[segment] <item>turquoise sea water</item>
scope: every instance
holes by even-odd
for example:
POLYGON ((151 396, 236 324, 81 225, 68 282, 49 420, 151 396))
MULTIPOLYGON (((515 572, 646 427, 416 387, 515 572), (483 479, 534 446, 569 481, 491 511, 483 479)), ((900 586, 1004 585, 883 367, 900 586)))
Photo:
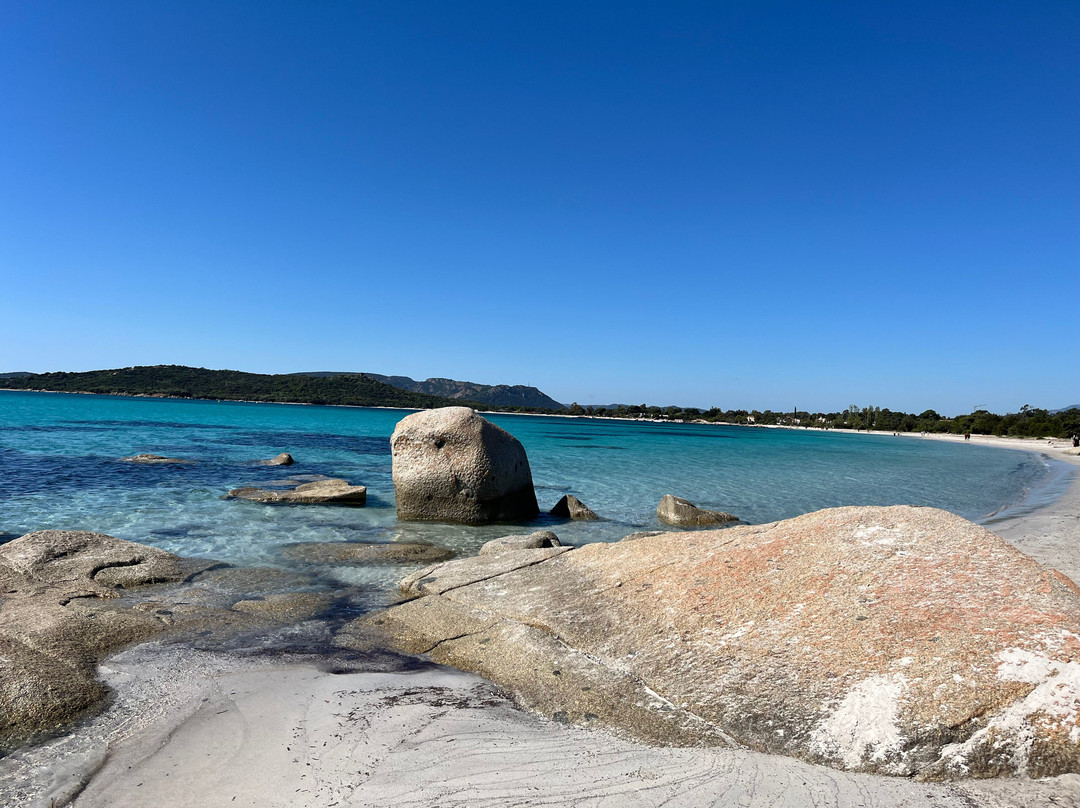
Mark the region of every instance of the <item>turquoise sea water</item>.
MULTIPOLYGON (((654 511, 661 496, 670 492, 706 507, 732 512, 749 523, 763 523, 837 505, 914 504, 940 507, 979 521, 1008 508, 1021 507, 1051 490, 1057 466, 1040 454, 887 435, 855 435, 813 431, 498 415, 488 417, 519 438, 527 450, 542 511, 549 510, 564 493, 574 493, 604 519, 598 522, 564 522, 543 516, 527 525, 473 527, 396 521, 388 438, 407 411, 10 392, 0 392, 0 540, 38 529, 86 529, 156 546, 184 555, 209 557, 237 564, 288 566, 277 554, 283 544, 300 541, 429 541, 471 554, 492 537, 542 528, 553 529, 565 543, 614 540, 636 530, 662 529, 654 511), (229 489, 309 474, 330 475, 368 486, 367 508, 268 506, 221 498, 229 489), (118 458, 144 452, 188 458, 193 464, 158 466, 123 463, 118 458), (290 468, 262 467, 251 462, 284 451, 292 453, 298 462, 290 468)), ((402 567, 324 569, 330 578, 387 592, 403 574, 402 567)))

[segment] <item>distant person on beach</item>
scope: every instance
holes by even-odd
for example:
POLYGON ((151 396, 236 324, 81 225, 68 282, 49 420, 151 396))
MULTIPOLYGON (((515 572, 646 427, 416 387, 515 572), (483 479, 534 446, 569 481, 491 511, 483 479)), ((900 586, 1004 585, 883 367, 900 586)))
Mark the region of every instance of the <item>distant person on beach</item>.
POLYGON ((1072 447, 1076 448, 1080 447, 1080 436, 1074 434, 1072 437, 1072 447))
POLYGON ((968 432, 964 434, 964 439, 965 441, 969 441, 971 436, 969 432, 968 432))

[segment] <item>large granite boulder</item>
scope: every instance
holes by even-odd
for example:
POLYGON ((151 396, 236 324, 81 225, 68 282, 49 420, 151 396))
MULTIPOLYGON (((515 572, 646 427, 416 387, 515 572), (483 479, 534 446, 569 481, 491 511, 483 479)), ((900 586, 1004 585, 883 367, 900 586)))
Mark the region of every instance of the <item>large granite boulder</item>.
POLYGON ((362 506, 366 505, 366 486, 352 486, 347 480, 334 478, 301 483, 292 488, 284 489, 249 487, 230 490, 226 498, 242 499, 265 504, 320 504, 362 506))
POLYGON ((657 508, 657 517, 661 521, 674 526, 685 527, 692 527, 713 526, 738 521, 738 517, 728 513, 700 508, 687 500, 671 495, 665 495, 660 501, 657 508))
POLYGON ((448 407, 411 414, 398 423, 391 437, 392 465, 398 517, 404 520, 458 522, 468 524, 482 524, 501 521, 519 521, 534 518, 539 512, 527 456, 520 442, 510 434, 466 407, 448 407))
POLYGON ((563 496, 550 511, 550 515, 562 518, 567 518, 573 520, 598 520, 598 515, 576 497, 568 494, 563 496))
POLYGON ((627 542, 517 552, 452 561, 418 572, 401 583, 406 593, 423 596, 366 619, 404 650, 429 653, 437 661, 479 673, 515 691, 523 703, 558 719, 612 725, 659 744, 735 743, 845 769, 930 779, 960 776, 1051 775, 1080 771, 1080 589, 1062 574, 1043 567, 988 531, 957 516, 933 508, 897 507, 836 508, 766 525, 644 537, 627 542))

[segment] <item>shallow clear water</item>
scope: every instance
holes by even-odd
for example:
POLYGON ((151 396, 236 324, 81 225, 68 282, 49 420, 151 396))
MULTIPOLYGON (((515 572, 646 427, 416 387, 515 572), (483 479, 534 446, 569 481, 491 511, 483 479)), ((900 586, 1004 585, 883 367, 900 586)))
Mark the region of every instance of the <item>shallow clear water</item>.
MULTIPOLYGON (((183 555, 209 557, 238 564, 288 566, 277 554, 282 544, 300 541, 430 541, 470 554, 492 537, 544 527, 555 530, 565 544, 617 539, 635 530, 662 529, 654 514, 659 497, 670 492, 706 507, 732 512, 747 522, 763 523, 837 505, 930 504, 978 520, 1038 497, 1055 479, 1055 466, 1040 454, 885 435, 854 435, 825 432, 501 415, 488 416, 520 439, 528 453, 541 510, 549 510, 564 493, 574 493, 604 519, 598 522, 564 522, 543 516, 527 525, 479 527, 397 522, 395 511, 388 437, 406 411, 395 410, 0 392, 0 533, 19 535, 37 529, 86 529, 157 546, 183 555), (306 473, 342 477, 369 488, 366 508, 269 506, 221 498, 231 488, 281 480, 306 473), (193 464, 161 466, 122 463, 119 458, 143 452, 188 458, 193 464), (288 469, 250 464, 286 450, 297 463, 288 469)), ((323 572, 334 579, 389 590, 404 572, 400 565, 362 568, 334 567, 323 572)))

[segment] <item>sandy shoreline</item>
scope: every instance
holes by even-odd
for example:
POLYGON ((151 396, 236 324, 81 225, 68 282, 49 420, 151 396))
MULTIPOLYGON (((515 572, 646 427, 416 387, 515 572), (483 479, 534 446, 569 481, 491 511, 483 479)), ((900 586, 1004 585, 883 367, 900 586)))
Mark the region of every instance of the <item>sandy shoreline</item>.
POLYGON ((191 808, 293 806, 298 808, 480 806, 707 806, 861 808, 949 808, 1080 805, 1080 775, 1070 775, 1039 781, 1009 779, 935 783, 848 773, 742 749, 652 748, 603 732, 566 726, 521 712, 490 684, 475 676, 423 663, 365 672, 329 673, 313 661, 251 660, 152 644, 116 655, 101 667, 103 678, 118 691, 117 702, 109 711, 66 738, 0 760, 0 797, 6 804, 50 808, 69 804, 83 808, 191 808))
MULTIPOLYGON (((985 527, 1043 564, 1055 568, 1080 584, 1080 457, 1066 439, 1046 440, 1007 438, 971 435, 970 444, 1038 453, 1052 460, 1067 464, 1069 468, 1063 480, 1063 491, 1052 502, 1031 508, 1020 502, 1019 507, 1004 510, 982 523, 985 527)), ((925 439, 942 440, 965 443, 963 436, 927 435, 925 439)))
MULTIPOLYGON (((415 659, 384 654, 360 658, 290 658, 214 653, 175 645, 147 644, 113 656, 100 667, 102 677, 118 694, 109 710, 61 738, 0 759, 0 803, 55 808, 62 806, 327 806, 495 806, 518 805, 615 806, 923 806, 941 808, 1080 805, 1080 774, 1039 781, 1007 779, 925 784, 900 779, 853 774, 744 750, 651 748, 601 731, 570 727, 521 712, 485 680, 415 659)), ((972 443, 1035 452, 1071 465, 1062 495, 1043 507, 1001 512, 987 527, 1038 560, 1080 581, 1080 461, 1065 444, 972 436, 972 443)), ((926 439, 963 441, 962 437, 930 435, 926 439)))

